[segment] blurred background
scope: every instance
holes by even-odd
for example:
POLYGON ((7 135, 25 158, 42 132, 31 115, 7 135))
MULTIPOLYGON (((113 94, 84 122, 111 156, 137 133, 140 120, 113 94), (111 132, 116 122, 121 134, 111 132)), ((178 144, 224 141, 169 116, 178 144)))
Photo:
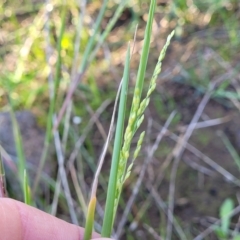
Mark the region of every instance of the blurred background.
MULTIPOLYGON (((145 115, 143 127, 147 132, 140 155, 134 164, 133 173, 125 184, 114 230, 114 236, 119 239, 238 239, 239 224, 240 148, 240 74, 240 2, 236 0, 157 0, 157 4, 146 77, 146 83, 150 80, 160 52, 169 33, 175 28, 175 34, 162 65, 162 71, 158 78, 157 86, 145 115), (153 154, 151 151, 164 124, 174 111, 175 115, 153 154)), ((14 110, 19 127, 28 170, 30 186, 34 193, 34 200, 37 207, 70 222, 84 226, 86 209, 94 173, 108 132, 117 90, 122 77, 124 60, 128 42, 133 42, 135 29, 138 24, 134 51, 132 56, 128 104, 130 108, 132 94, 140 57, 150 0, 115 1, 109 0, 94 42, 94 46, 88 54, 84 55, 91 37, 95 32, 94 28, 98 14, 105 1, 72 0, 68 1, 52 0, 1 0, 0 13, 0 142, 6 173, 8 195, 16 199, 23 200, 18 174, 19 161, 12 130, 13 125, 9 110, 14 110), (41 176, 39 187, 34 190, 34 185, 41 157, 46 159, 41 176), (49 125, 49 116, 55 116, 59 120, 57 135, 48 137, 54 127, 49 125), (110 30, 106 32, 106 37, 101 43, 101 37, 118 10, 119 14, 110 30), (60 170, 62 166, 65 170, 63 176, 60 170), (83 65, 86 56, 87 64, 83 65)), ((99 184, 95 230, 100 232, 101 228, 112 150, 111 142, 105 161, 99 184)))

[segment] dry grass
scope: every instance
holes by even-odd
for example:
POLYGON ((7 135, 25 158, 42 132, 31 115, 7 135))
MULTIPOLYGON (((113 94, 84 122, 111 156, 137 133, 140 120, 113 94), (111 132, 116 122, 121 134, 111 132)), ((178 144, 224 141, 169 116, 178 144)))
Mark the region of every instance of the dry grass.
MULTIPOLYGON (((218 239, 212 228, 213 224, 220 224, 219 209, 225 198, 233 198, 236 207, 230 214, 234 216, 228 238, 233 236, 239 214, 238 189, 240 185, 239 170, 227 148, 219 135, 219 131, 224 133, 238 154, 240 145, 239 134, 240 129, 239 120, 239 25, 239 2, 228 0, 215 5, 213 1, 205 1, 201 4, 196 1, 179 1, 179 6, 167 1, 159 1, 153 29, 153 38, 147 73, 147 81, 151 76, 160 50, 168 33, 175 27, 177 34, 169 49, 157 86, 143 123, 143 129, 147 128, 146 137, 140 157, 133 168, 133 173, 125 184, 116 223, 114 234, 121 239, 218 239), (177 111, 169 126, 163 126, 173 111, 177 111), (215 217, 214 222, 209 221, 207 217, 215 217)), ((112 112, 114 97, 121 78, 126 47, 128 42, 134 34, 137 18, 139 18, 139 27, 132 61, 130 78, 131 86, 136 78, 137 66, 142 45, 143 31, 146 19, 147 5, 143 0, 142 10, 135 2, 124 13, 121 22, 112 30, 97 54, 95 59, 81 78, 81 83, 71 88, 70 81, 75 76, 72 71, 82 61, 82 54, 87 43, 88 34, 96 17, 94 13, 100 7, 96 0, 87 4, 85 10, 83 5, 79 11, 85 11, 84 19, 79 19, 75 1, 70 1, 67 10, 67 27, 64 33, 62 49, 61 77, 55 110, 58 114, 70 90, 71 102, 66 109, 66 113, 58 118, 63 120, 51 142, 55 144, 51 160, 59 163, 60 169, 54 169, 55 175, 51 176, 45 174, 42 180, 48 185, 48 190, 36 194, 35 200, 42 209, 69 221, 84 225, 87 204, 92 181, 99 157, 106 138, 112 112), (83 21, 80 55, 74 59, 74 43, 75 31, 78 21, 83 21)), ((49 91, 47 78, 51 72, 55 76, 54 70, 57 62, 57 39, 60 29, 60 19, 61 3, 54 1, 53 10, 46 19, 46 3, 42 3, 33 10, 30 1, 25 1, 20 9, 7 2, 0 10, 0 78, 0 104, 2 112, 9 109, 6 91, 7 82, 11 92, 14 110, 28 109, 35 113, 42 128, 46 125, 49 105, 49 91), (49 22, 49 29, 44 28, 45 22, 49 22), (46 54, 49 60, 46 65, 46 54)), ((110 144, 99 181, 98 198, 95 229, 100 232, 101 227, 112 148, 110 144)), ((13 153, 3 152, 5 165, 17 158, 13 153)), ((116 8, 113 4, 103 21, 105 25, 116 8)), ((10 194, 13 181, 7 176, 7 188, 10 194)), ((0 144, 4 149, 4 142, 0 135, 0 144)), ((133 144, 137 145, 137 138, 133 138, 133 144)))

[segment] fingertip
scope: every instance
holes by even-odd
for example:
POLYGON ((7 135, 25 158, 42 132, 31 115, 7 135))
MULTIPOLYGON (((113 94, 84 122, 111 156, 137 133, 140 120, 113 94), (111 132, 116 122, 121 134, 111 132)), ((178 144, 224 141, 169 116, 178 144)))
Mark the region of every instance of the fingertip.
MULTIPOLYGON (((58 240, 63 240, 67 239, 72 240, 82 240, 84 233, 84 229, 75 225, 66 222, 50 215, 37 209, 15 200, 7 198, 0 198, 0 239, 11 240, 33 240, 47 240, 51 239, 58 240)), ((93 237, 99 237, 99 234, 93 233, 93 237)))
POLYGON ((113 240, 115 239, 105 238, 95 238, 93 239, 91 240, 113 240))

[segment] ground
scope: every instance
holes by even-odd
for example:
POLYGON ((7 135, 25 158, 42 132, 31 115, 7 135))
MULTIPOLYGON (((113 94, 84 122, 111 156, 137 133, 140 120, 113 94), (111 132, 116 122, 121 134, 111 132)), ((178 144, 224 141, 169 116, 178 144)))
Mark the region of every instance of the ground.
MULTIPOLYGON (((132 174, 125 184, 116 223, 115 229, 122 239, 165 239, 169 214, 167 207, 173 203, 173 214, 180 227, 173 226, 172 239, 192 239, 199 235, 219 218, 220 209, 224 201, 229 198, 233 200, 235 207, 239 205, 239 155, 240 150, 239 95, 239 29, 240 7, 238 1, 168 1, 160 0, 157 6, 153 28, 151 47, 146 76, 146 83, 149 81, 166 38, 173 29, 176 31, 162 66, 162 71, 158 78, 157 86, 145 115, 145 120, 141 129, 147 131, 141 154, 135 163, 132 174), (126 203, 133 195, 133 191, 144 167, 150 147, 154 144, 158 133, 174 110, 175 115, 159 146, 147 166, 135 200, 121 230, 122 214, 126 207, 126 203), (185 133, 190 133, 187 145, 182 154, 178 153, 185 144, 184 137, 185 133), (193 118, 198 110, 199 117, 194 123, 193 118), (196 125, 191 133, 191 122, 196 125), (181 235, 181 228, 185 236, 181 235)), ((124 11, 88 69, 81 83, 74 93, 70 119, 79 119, 79 125, 70 120, 68 140, 64 145, 65 165, 76 212, 79 216, 79 223, 84 226, 83 205, 79 205, 79 188, 83 194, 84 201, 87 202, 94 172, 106 138, 113 109, 113 103, 122 74, 126 50, 128 41, 132 41, 137 22, 139 23, 131 66, 129 94, 131 99, 139 61, 147 16, 148 2, 143 0, 141 4, 133 2, 124 11), (79 137, 83 137, 83 143, 78 150, 77 160, 72 169, 68 162, 79 137), (94 119, 94 113, 100 108, 100 114, 94 119), (74 182, 77 178, 79 186, 74 182)), ((61 3, 57 1, 53 2, 53 9, 50 20, 50 33, 51 61, 50 66, 46 64, 46 51, 47 43, 44 13, 44 3, 40 2, 34 5, 29 1, 23 1, 19 9, 6 1, 1 9, 0 24, 0 76, 2 80, 0 91, 0 105, 1 111, 9 110, 8 94, 11 94, 13 108, 18 111, 29 110, 36 116, 38 124, 36 128, 41 134, 41 144, 36 145, 43 145, 43 133, 46 128, 49 105, 47 79, 51 68, 55 70, 57 59, 57 40, 60 29, 61 3)), ((75 1, 71 1, 67 7, 67 17, 65 34, 62 43, 62 55, 61 80, 56 107, 56 113, 60 109, 65 98, 73 64, 78 64, 82 59, 82 53, 88 41, 92 23, 95 19, 100 6, 98 1, 93 1, 86 6, 87 12, 84 21, 85 26, 82 32, 79 58, 73 63, 74 39, 76 34, 78 11, 75 1)), ((98 202, 96 231, 102 222, 102 208, 105 202, 107 182, 111 159, 112 147, 110 146, 105 161, 98 191, 98 202)), ((52 205, 53 194, 56 190, 55 180, 57 169, 53 166, 46 181, 51 185, 49 192, 39 193, 37 206, 48 212, 52 205)), ((56 215, 71 222, 63 193, 59 199, 56 215)), ((105 29, 115 10, 117 5, 112 2, 101 24, 101 30, 105 29)), ((238 211, 233 218, 225 239, 230 239, 233 230, 238 228, 238 211)), ((33 143, 37 138, 29 136, 29 149, 24 139, 25 151, 34 154, 33 143)), ((202 239, 220 239, 220 237, 213 231, 202 239)), ((52 149, 49 153, 47 162, 56 162, 56 157, 52 149)), ((66 125, 61 124, 59 136, 63 138, 66 125)), ((7 177, 9 191, 13 182, 7 177)), ((42 151, 39 146, 36 156, 42 151)), ((132 145, 136 145, 136 138, 132 145)))

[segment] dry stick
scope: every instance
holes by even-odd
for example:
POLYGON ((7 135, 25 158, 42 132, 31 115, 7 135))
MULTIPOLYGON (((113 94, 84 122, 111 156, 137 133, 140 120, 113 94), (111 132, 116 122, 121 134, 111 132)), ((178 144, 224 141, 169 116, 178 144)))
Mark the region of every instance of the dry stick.
POLYGON ((160 237, 153 228, 148 225, 144 223, 143 226, 149 233, 150 234, 152 235, 155 240, 162 240, 164 239, 160 237))
MULTIPOLYGON (((188 143, 187 142, 185 148, 195 155, 196 156, 214 169, 219 173, 224 176, 224 178, 233 183, 237 186, 240 186, 240 180, 234 176, 233 175, 218 164, 215 162, 209 157, 192 145, 188 143)), ((180 137, 177 135, 168 130, 166 135, 170 137, 173 140, 177 142, 179 142, 180 137)), ((154 123, 157 128, 162 127, 161 125, 154 121, 154 123)), ((156 182, 157 183, 159 182, 159 178, 156 182)), ((171 155, 168 156, 171 157, 171 155)))
POLYGON ((75 190, 76 191, 79 202, 85 217, 87 216, 87 205, 83 194, 80 186, 78 182, 77 174, 75 168, 70 168, 70 172, 74 186, 75 190))
MULTIPOLYGON (((158 176, 157 180, 154 181, 155 183, 154 187, 151 183, 148 182, 147 184, 147 188, 151 194, 149 194, 147 199, 142 207, 139 211, 140 214, 141 214, 142 211, 140 210, 147 208, 146 203, 151 200, 152 196, 153 197, 157 204, 164 212, 167 216, 167 206, 162 200, 160 196, 158 196, 158 194, 156 190, 159 186, 164 176, 164 169, 166 169, 169 165, 172 159, 173 155, 174 154, 170 153, 165 160, 161 169, 163 169, 162 171, 162 175, 161 172, 158 176)), ((173 225, 176 231, 181 237, 181 239, 185 239, 186 240, 186 237, 183 231, 177 222, 175 220, 173 215, 174 222, 173 220, 173 225)), ((135 216, 135 219, 139 219, 140 215, 135 216)), ((159 125, 159 127, 160 127, 162 128, 163 127, 159 125)), ((165 131, 169 132, 168 130, 165 131)), ((136 223, 136 220, 135 221, 136 223)))
MULTIPOLYGON (((84 206, 86 206, 86 209, 84 209, 85 216, 86 216, 87 210, 87 206, 84 199, 78 183, 76 180, 77 179, 76 174, 74 167, 72 162, 69 168, 69 169, 71 173, 75 188, 76 187, 77 187, 76 190, 78 190, 79 201, 83 202, 84 206)), ((99 161, 99 165, 104 158, 105 157, 109 141, 109 135, 108 136, 106 140, 106 144, 104 147, 104 148, 103 152, 101 156, 101 160, 99 161)), ((110 126, 109 134, 111 134, 110 133, 112 130, 114 122, 114 118, 115 114, 117 101, 115 101, 113 115, 110 126)), ((96 123, 98 121, 98 117, 93 112, 91 108, 90 110, 92 116, 92 120, 93 118, 96 123)), ((121 87, 122 82, 121 82, 119 87, 116 99, 118 100, 121 87)), ((100 172, 99 172, 95 174, 98 174, 98 176, 100 172)), ((100 166, 100 171, 102 166, 100 166)), ((101 110, 103 110, 102 108, 101 110)), ((70 164, 70 161, 69 162, 70 164)), ((96 179, 96 176, 95 177, 96 179)))
MULTIPOLYGON (((50 71, 48 75, 49 98, 51 101, 54 96, 54 79, 52 67, 50 63, 50 59, 52 55, 52 50, 50 42, 50 25, 49 27, 50 12, 52 11, 52 7, 48 0, 45 0, 45 6, 46 8, 44 17, 45 19, 44 29, 45 35, 46 47, 45 51, 46 55, 46 61, 50 71)), ((48 133, 46 133, 45 137, 44 144, 40 159, 38 168, 37 170, 35 179, 33 185, 32 192, 32 196, 36 196, 35 195, 37 188, 43 169, 46 159, 49 147, 49 141, 46 141, 46 137, 48 133)))
POLYGON ((57 175, 56 186, 55 184, 54 195, 53 200, 51 206, 51 210, 50 214, 54 216, 56 216, 57 209, 58 203, 59 195, 61 191, 61 177, 59 171, 58 171, 57 175))
MULTIPOLYGON (((158 193, 155 189, 155 188, 152 184, 148 182, 147 184, 147 188, 151 194, 150 194, 153 198, 160 209, 162 209, 164 213, 168 216, 168 213, 167 206, 161 198, 158 193)), ((176 231, 182 240, 187 240, 187 236, 186 238, 185 234, 176 220, 172 214, 172 218, 173 222, 172 223, 176 231)))
MULTIPOLYGON (((73 163, 79 151, 79 150, 88 134, 92 127, 95 121, 95 118, 99 118, 99 117, 106 108, 110 103, 110 100, 107 100, 102 103, 102 104, 97 110, 93 117, 90 120, 87 126, 84 130, 84 132, 75 145, 75 148, 68 161, 67 169, 67 173, 73 169, 74 167, 73 163), (72 155, 74 152, 74 155, 72 156, 72 155), (71 156, 73 157, 74 158, 71 158, 71 156)), ((59 173, 58 174, 57 179, 57 183, 55 189, 54 196, 51 209, 51 214, 53 215, 57 214, 56 213, 58 202, 59 195, 61 191, 61 181, 59 173)))
POLYGON ((100 124, 99 118, 95 116, 94 112, 90 105, 87 103, 86 99, 83 98, 84 103, 86 107, 86 109, 90 114, 90 116, 94 118, 95 123, 99 131, 102 136, 104 141, 106 141, 107 137, 107 135, 101 123, 100 124))
MULTIPOLYGON (((161 167, 160 171, 157 178, 154 182, 155 182, 155 185, 153 187, 157 189, 159 186, 164 176, 164 171, 169 165, 170 164, 173 157, 172 151, 166 158, 163 163, 161 167)), ((151 194, 149 194, 147 199, 139 211, 139 213, 135 218, 135 219, 139 219, 141 216, 142 209, 143 209, 147 208, 146 203, 151 200, 151 198, 154 196, 151 194)), ((162 128, 163 128, 162 126, 158 125, 157 129, 162 128)), ((168 129, 167 132, 169 132, 168 129)), ((134 220, 137 221, 139 220, 134 220)), ((156 123, 155 121, 154 123, 156 123)))
MULTIPOLYGON (((86 1, 87 0, 79 0, 78 2, 80 10, 78 21, 78 23, 75 41, 74 46, 74 54, 71 72, 71 79, 73 82, 75 72, 77 71, 77 64, 78 64, 77 60, 79 55, 79 51, 81 44, 81 33, 83 26, 83 20, 85 15, 86 1)), ((71 101, 68 106, 66 112, 66 114, 64 126, 63 136, 62 140, 63 144, 63 149, 65 153, 66 141, 67 143, 68 132, 70 124, 70 117, 72 110, 72 105, 73 105, 72 101, 71 101)))
MULTIPOLYGON (((214 126, 224 123, 225 123, 231 120, 232 118, 231 114, 221 118, 212 119, 196 123, 194 130, 213 126, 214 126)), ((183 126, 178 129, 182 132, 184 132, 188 129, 189 125, 185 126, 183 126)))
MULTIPOLYGON (((185 147, 186 147, 186 149, 193 153, 195 155, 200 159, 210 166, 222 175, 224 176, 224 178, 231 182, 240 187, 240 180, 238 179, 229 172, 222 167, 196 148, 190 144, 188 142, 185 147)), ((175 141, 179 141, 179 137, 176 134, 169 132, 170 136, 170 138, 174 140, 175 141)))
POLYGON ((213 176, 213 171, 203 166, 202 166, 194 161, 193 160, 192 158, 185 156, 187 157, 183 157, 183 161, 193 169, 197 171, 199 173, 201 173, 209 176, 213 176))
POLYGON ((72 222, 77 225, 78 225, 78 222, 75 210, 74 209, 73 203, 69 187, 68 183, 67 178, 66 172, 64 166, 64 158, 61 147, 61 143, 59 133, 60 132, 56 131, 54 133, 54 139, 56 150, 58 162, 59 170, 59 174, 61 177, 61 182, 62 182, 65 195, 69 209, 72 222))
MULTIPOLYGON (((212 232, 214 231, 216 225, 219 225, 221 223, 221 219, 218 220, 214 222, 216 223, 214 223, 205 230, 203 232, 193 239, 194 240, 201 240, 203 239, 212 232)), ((226 217, 232 217, 237 214, 240 213, 240 206, 237 207, 230 212, 230 213, 225 216, 226 217)))
MULTIPOLYGON (((59 176, 56 186, 55 190, 56 192, 56 188, 60 193, 61 184, 60 186, 60 176, 63 186, 65 195, 69 209, 71 218, 74 224, 78 224, 78 222, 73 205, 73 204, 68 184, 66 174, 64 167, 64 157, 62 152, 60 139, 59 135, 60 134, 56 131, 53 132, 57 156, 59 168, 58 176, 59 176)), ((49 35, 49 11, 46 11, 46 23, 47 40, 46 38, 47 46, 46 54, 47 56, 47 61, 49 64, 49 60, 51 56, 50 33, 49 35)), ((49 77, 48 78, 49 84, 50 98, 53 98, 54 92, 53 71, 50 71, 49 77)), ((55 123, 54 118, 53 116, 52 122, 53 120, 53 124, 55 123)), ((46 5, 50 2, 47 0, 46 5)), ((52 213, 54 213, 53 208, 52 209, 52 213)), ((49 65, 51 68, 50 64, 49 65)))
POLYGON ((127 217, 131 209, 136 197, 138 193, 144 177, 145 175, 145 173, 150 162, 152 161, 153 157, 154 154, 158 147, 170 124, 176 113, 175 111, 171 113, 164 126, 159 133, 153 145, 149 151, 147 152, 148 154, 141 169, 141 171, 137 181, 132 192, 131 196, 128 201, 123 213, 123 215, 118 225, 117 231, 116 234, 118 240, 121 236, 123 228, 127 220, 127 217))
POLYGON ((212 91, 216 85, 219 81, 218 79, 211 84, 210 85, 209 89, 206 93, 198 107, 197 111, 196 111, 192 120, 186 132, 182 138, 177 144, 178 147, 174 153, 174 160, 170 178, 169 197, 168 219, 167 228, 167 233, 166 240, 171 240, 172 232, 172 224, 173 218, 172 220, 174 205, 175 184, 175 183, 178 166, 183 152, 184 152, 186 144, 190 137, 196 125, 196 124, 199 120, 203 111, 211 96, 212 91))
MULTIPOLYGON (((44 29, 45 27, 46 37, 46 44, 47 42, 46 51, 46 60, 50 69, 50 71, 48 77, 49 93, 50 99, 53 98, 54 90, 54 80, 53 71, 50 63, 50 59, 52 55, 52 48, 50 42, 50 28, 49 24, 50 14, 50 10, 48 9, 49 3, 50 5, 49 0, 47 0, 45 1, 46 7, 46 14, 45 12, 46 23, 44 29)), ((61 185, 60 176, 59 178, 59 173, 58 171, 58 176, 55 188, 54 199, 53 197, 53 202, 56 205, 52 204, 52 208, 50 213, 53 215, 56 215, 57 203, 57 202, 55 199, 55 193, 59 191, 60 191, 61 185)), ((44 145, 44 148, 49 147, 44 145)), ((37 174, 37 178, 39 176, 38 172, 37 174)), ((48 151, 44 149, 43 151, 48 151)), ((37 171, 39 172, 41 169, 37 171)), ((34 192, 35 192, 34 188, 33 191, 34 192)), ((36 183, 36 180, 35 181, 36 183)))
POLYGON ((70 82, 70 85, 67 94, 66 98, 65 98, 55 123, 53 127, 53 133, 57 129, 61 121, 68 106, 72 99, 73 94, 75 90, 80 82, 84 74, 84 72, 80 73, 77 73, 75 78, 74 80, 70 82))
MULTIPOLYGON (((217 172, 219 168, 220 169, 220 173, 227 177, 229 179, 233 179, 235 184, 237 180, 238 181, 236 178, 208 157, 204 155, 204 154, 188 143, 187 142, 186 148, 194 154, 199 158, 204 158, 204 161, 213 168, 215 168, 217 172)), ((220 119, 216 119, 208 120, 204 122, 201 122, 197 123, 196 128, 205 127, 211 126, 215 121, 216 126, 218 124, 224 123, 224 122, 229 120, 228 116, 220 119)), ((161 172, 158 176, 157 180, 155 182, 157 183, 153 186, 154 190, 158 188, 163 178, 163 173, 162 175, 161 172)), ((170 154, 166 159, 164 162, 163 167, 162 165, 161 169, 167 169, 166 168, 170 163, 172 158, 172 154, 170 154)), ((179 142, 179 136, 170 132, 168 129, 166 135, 170 135, 168 136, 175 141, 179 142)), ((147 201, 151 201, 150 200, 153 195, 154 194, 150 194, 148 197, 147 201)), ((163 128, 156 122, 153 123, 155 124, 157 129, 160 127, 163 128)), ((137 215, 135 219, 137 219, 139 215, 137 215)), ((144 204, 141 209, 145 206, 144 204)), ((162 170, 162 173, 165 171, 163 170, 162 170)), ((151 190, 149 187, 149 191, 151 190)), ((141 212, 141 211, 142 210, 138 211, 141 212)))
POLYGON ((111 102, 110 100, 105 100, 99 108, 98 108, 96 112, 91 118, 88 124, 84 130, 83 134, 81 136, 77 141, 75 144, 75 145, 74 149, 69 158, 68 162, 68 166, 71 167, 73 165, 74 161, 76 158, 78 154, 79 150, 86 138, 88 133, 92 128, 93 125, 95 121, 95 119, 98 119, 100 115, 106 108, 111 102))
MULTIPOLYGON (((158 188, 164 176, 165 169, 168 167, 172 159, 173 155, 171 152, 166 158, 164 162, 161 167, 160 171, 156 180, 155 181, 155 185, 153 186, 156 190, 158 188)), ((215 119, 209 120, 202 122, 198 122, 195 128, 195 129, 205 127, 221 124, 229 120, 231 118, 227 116, 226 117, 215 119)), ((169 135, 170 138, 175 141, 178 142, 179 138, 180 137, 176 135, 167 130, 167 134, 165 135, 169 135)), ((210 159, 210 162, 208 158, 206 163, 212 167, 215 166, 215 169, 217 164, 215 164, 213 160, 210 159)), ((159 127, 163 128, 158 123, 154 121, 154 125, 155 123, 157 130, 159 127)), ((152 195, 149 195, 147 200, 146 201, 146 202, 151 200, 152 195)), ((192 147, 191 145, 187 143, 186 147, 190 152, 189 147, 189 146, 192 147)), ((144 204, 139 211, 139 213, 141 213, 141 209, 145 208, 145 205, 147 204, 144 204)), ((230 173, 227 172, 227 175, 233 177, 230 173)), ((138 215, 134 218, 137 219, 139 218, 139 215, 138 215)), ((201 152, 196 149, 194 149, 200 153, 201 155, 201 152)), ((209 157, 205 156, 204 156, 205 159, 209 157)), ((217 168, 221 168, 219 165, 217 168)), ((222 169, 219 171, 223 170, 227 171, 224 169, 222 169)), ((201 158, 201 156, 197 156, 200 158, 201 158)), ((195 151, 192 149, 191 149, 191 150, 195 151)))

